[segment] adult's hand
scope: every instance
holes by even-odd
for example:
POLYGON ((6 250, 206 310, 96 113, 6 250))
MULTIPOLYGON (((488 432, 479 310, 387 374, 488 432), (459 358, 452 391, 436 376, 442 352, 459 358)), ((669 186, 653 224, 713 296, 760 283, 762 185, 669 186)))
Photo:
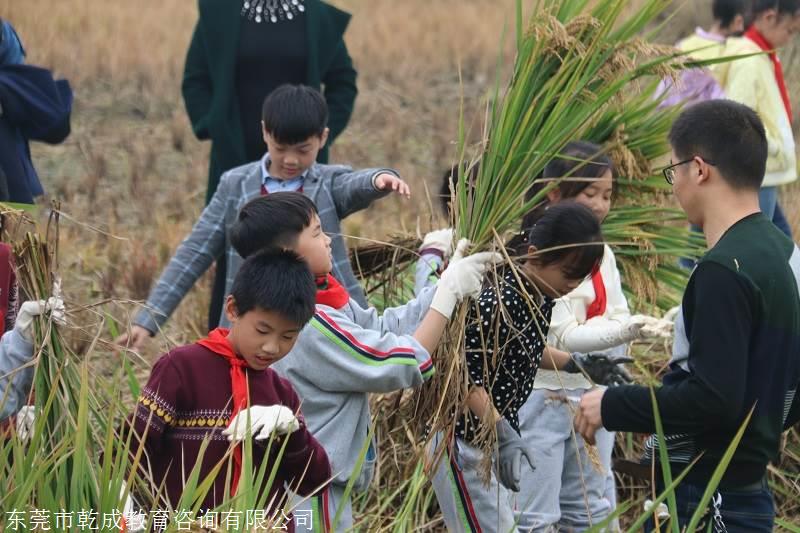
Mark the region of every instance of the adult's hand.
POLYGON ((582 397, 576 413, 574 423, 576 431, 581 434, 585 441, 593 446, 596 442, 595 435, 598 430, 603 427, 601 409, 603 396, 606 390, 602 388, 597 388, 584 394, 582 397))

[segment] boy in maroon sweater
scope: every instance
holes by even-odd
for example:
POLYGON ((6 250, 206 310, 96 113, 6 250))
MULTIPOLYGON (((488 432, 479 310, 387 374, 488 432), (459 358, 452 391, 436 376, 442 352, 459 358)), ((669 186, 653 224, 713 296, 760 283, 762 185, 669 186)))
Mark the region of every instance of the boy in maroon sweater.
MULTIPOLYGON (((266 516, 279 516, 285 501, 285 488, 303 495, 312 494, 327 483, 331 476, 330 464, 323 448, 309 432, 300 413, 300 400, 291 385, 269 368, 292 349, 300 331, 314 313, 316 286, 307 264, 290 251, 260 253, 247 259, 239 271, 224 307, 231 324, 230 330, 218 328, 197 343, 177 348, 162 356, 154 365, 151 375, 138 400, 133 420, 134 431, 143 439, 147 456, 142 465, 157 486, 164 482, 166 497, 173 508, 177 508, 187 478, 197 462, 204 440, 210 441, 202 459, 200 479, 204 479, 221 460, 226 460, 234 446, 230 487, 225 487, 227 468, 222 468, 203 502, 202 509, 213 509, 221 504, 226 492, 235 496, 241 472, 243 438, 253 438, 253 463, 256 470, 264 461, 280 463, 266 501, 271 503, 266 516), (270 437, 288 440, 282 458, 277 456, 283 441, 273 442, 267 454, 270 437)), ((293 524, 286 524, 292 532, 293 524)))

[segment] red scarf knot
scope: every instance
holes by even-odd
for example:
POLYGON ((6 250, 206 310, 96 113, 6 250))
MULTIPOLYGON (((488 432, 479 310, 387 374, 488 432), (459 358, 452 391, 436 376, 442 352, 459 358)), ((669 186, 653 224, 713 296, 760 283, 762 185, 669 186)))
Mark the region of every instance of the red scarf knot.
POLYGON ((316 304, 325 305, 336 309, 340 309, 346 305, 349 301, 350 297, 346 290, 332 275, 328 274, 327 276, 321 277, 316 279, 317 289, 316 304))

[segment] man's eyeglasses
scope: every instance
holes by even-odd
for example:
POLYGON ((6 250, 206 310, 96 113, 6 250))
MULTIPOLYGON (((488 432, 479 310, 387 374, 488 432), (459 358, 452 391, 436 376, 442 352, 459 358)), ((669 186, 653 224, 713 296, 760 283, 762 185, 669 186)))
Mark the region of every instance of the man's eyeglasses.
MULTIPOLYGON (((666 167, 662 170, 664 176, 667 183, 671 185, 674 183, 675 175, 675 168, 682 165, 689 163, 695 160, 698 156, 693 156, 692 158, 670 165, 666 167)), ((701 158, 706 164, 713 166, 716 164, 711 161, 701 158)))

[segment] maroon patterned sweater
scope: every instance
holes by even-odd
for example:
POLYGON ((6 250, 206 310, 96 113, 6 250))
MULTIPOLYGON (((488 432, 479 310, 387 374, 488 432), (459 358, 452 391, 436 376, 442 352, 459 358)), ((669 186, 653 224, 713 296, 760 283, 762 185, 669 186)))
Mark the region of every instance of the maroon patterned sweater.
MULTIPOLYGON (((200 480, 205 478, 216 464, 229 452, 231 444, 221 432, 230 423, 232 391, 229 365, 225 359, 203 346, 193 344, 177 348, 164 355, 155 363, 149 379, 138 400, 132 424, 139 437, 146 434, 145 445, 150 465, 143 460, 143 468, 151 470, 156 485, 165 480, 165 493, 174 509, 177 505, 183 490, 183 479, 188 477, 197 460, 204 438, 211 438, 202 460, 200 480)), ((331 468, 324 449, 308 430, 299 412, 300 400, 289 382, 280 377, 271 369, 256 371, 248 368, 246 372, 249 384, 251 405, 284 405, 299 415, 301 428, 290 435, 267 501, 272 503, 267 511, 269 517, 285 503, 285 486, 304 496, 312 493, 331 478, 331 468)), ((266 442, 253 441, 253 458, 254 470, 259 468, 263 461, 269 461, 264 479, 268 478, 282 443, 274 439, 268 457, 266 442)), ((222 468, 203 503, 203 509, 210 509, 220 504, 224 496, 228 460, 222 468)))

